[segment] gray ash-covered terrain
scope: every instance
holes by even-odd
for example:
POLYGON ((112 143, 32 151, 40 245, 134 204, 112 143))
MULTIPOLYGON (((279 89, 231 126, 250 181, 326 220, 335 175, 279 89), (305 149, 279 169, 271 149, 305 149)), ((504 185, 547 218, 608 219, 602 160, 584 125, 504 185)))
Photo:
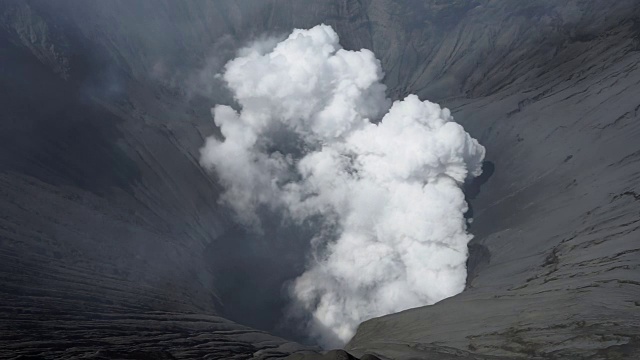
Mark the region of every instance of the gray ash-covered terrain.
POLYGON ((0 12, 0 358, 128 359, 253 358, 335 359, 351 357, 390 359, 504 359, 517 358, 640 359, 640 4, 636 1, 486 1, 217 1, 140 0, 136 1, 2 0, 0 12), (239 47, 258 36, 287 34, 293 27, 310 27, 320 23, 333 25, 346 49, 370 48, 381 61, 390 96, 396 99, 412 92, 450 108, 457 120, 488 149, 483 177, 466 187, 473 219, 466 291, 432 306, 413 309, 364 322, 344 349, 319 356, 300 333, 279 323, 284 308, 281 285, 303 272, 306 246, 295 239, 305 234, 283 234, 267 228, 263 237, 247 234, 218 203, 221 186, 197 163, 204 138, 217 132, 208 109, 232 99, 215 75, 239 47))

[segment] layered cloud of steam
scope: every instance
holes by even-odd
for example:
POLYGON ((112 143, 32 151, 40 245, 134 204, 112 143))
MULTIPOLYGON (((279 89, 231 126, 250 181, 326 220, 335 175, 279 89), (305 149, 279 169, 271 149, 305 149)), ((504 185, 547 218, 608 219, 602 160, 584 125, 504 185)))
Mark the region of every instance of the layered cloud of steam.
POLYGON ((225 139, 209 138, 202 150, 201 164, 215 171, 226 190, 222 200, 234 209, 239 219, 248 226, 259 228, 264 211, 281 213, 292 224, 317 226, 316 237, 299 241, 312 241, 314 251, 305 273, 289 286, 294 311, 306 313, 306 330, 324 344, 331 346, 349 339, 360 322, 373 317, 435 302, 463 291, 466 275, 467 244, 470 239, 463 214, 467 209, 461 186, 467 178, 479 175, 485 149, 452 119, 449 110, 413 95, 392 103, 386 97, 379 60, 368 50, 348 51, 341 48, 337 34, 329 26, 321 25, 308 30, 296 30, 286 39, 278 43, 260 42, 242 50, 238 57, 226 64, 222 77, 234 94, 240 110, 219 104, 212 111, 225 139))

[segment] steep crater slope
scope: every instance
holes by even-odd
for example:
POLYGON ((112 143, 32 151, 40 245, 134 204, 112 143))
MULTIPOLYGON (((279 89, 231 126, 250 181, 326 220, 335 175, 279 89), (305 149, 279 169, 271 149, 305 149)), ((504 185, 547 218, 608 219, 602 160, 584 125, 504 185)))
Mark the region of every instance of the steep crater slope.
POLYGON ((63 3, 56 9, 45 9, 48 3, 9 1, 0 4, 0 81, 2 109, 0 164, 0 257, 0 358, 31 356, 39 358, 242 358, 283 357, 301 346, 219 317, 223 304, 214 287, 224 274, 213 274, 206 248, 232 224, 216 205, 218 186, 199 166, 197 156, 204 136, 214 132, 207 107, 192 106, 172 91, 135 77, 131 69, 118 63, 110 51, 77 28, 63 3))
POLYGON ((279 33, 324 22, 336 27, 346 48, 370 48, 381 60, 393 98, 413 92, 452 108, 457 119, 487 147, 494 172, 472 201, 474 238, 468 291, 441 303, 365 322, 347 348, 356 354, 371 352, 392 358, 435 356, 466 357, 471 353, 501 356, 548 356, 568 354, 606 358, 637 353, 638 308, 637 227, 638 127, 638 5, 633 1, 502 2, 488 1, 329 1, 325 2, 267 1, 256 7, 253 1, 176 2, 168 1, 6 1, 0 4, 3 111, 0 162, 2 231, 0 356, 85 357, 134 357, 221 358, 282 357, 304 347, 225 320, 219 314, 264 330, 272 330, 282 307, 279 284, 299 272, 303 262, 301 249, 289 250, 287 237, 273 233, 268 241, 250 240, 217 205, 218 185, 196 162, 203 137, 215 132, 208 110, 214 103, 230 101, 211 75, 247 40, 262 33, 279 33), (237 245, 249 240, 255 251, 237 245), (265 268, 274 276, 264 281, 265 268), (268 246, 281 239, 284 245, 268 246))
MULTIPOLYGON (((395 358, 412 358, 434 347, 454 348, 476 353, 499 356, 559 358, 633 358, 640 354, 639 251, 640 209, 638 200, 640 111, 640 44, 637 5, 627 4, 627 13, 608 19, 605 15, 574 29, 534 27, 534 32, 541 31, 541 43, 528 45, 516 36, 521 29, 508 18, 494 17, 501 32, 470 31, 478 21, 452 29, 458 43, 470 44, 473 38, 495 45, 486 51, 509 48, 502 60, 493 59, 489 51, 486 59, 492 66, 480 65, 468 74, 483 81, 462 84, 469 96, 442 100, 471 133, 487 146, 492 175, 472 201, 474 221, 470 229, 476 236, 470 245, 471 255, 467 291, 433 306, 410 310, 365 322, 346 348, 357 352, 362 349, 395 358)), ((527 15, 542 23, 548 14, 533 7, 527 15)), ((579 9, 587 19, 602 8, 585 6, 579 9)), ((448 64, 459 59, 453 54, 448 64)))

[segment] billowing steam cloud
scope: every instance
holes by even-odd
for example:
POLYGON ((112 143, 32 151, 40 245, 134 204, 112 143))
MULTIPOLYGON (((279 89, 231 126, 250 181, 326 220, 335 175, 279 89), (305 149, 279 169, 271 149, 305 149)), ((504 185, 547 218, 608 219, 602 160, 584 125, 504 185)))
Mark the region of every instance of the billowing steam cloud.
POLYGON ((241 51, 239 57, 227 63, 222 76, 235 95, 240 111, 220 104, 213 109, 214 121, 221 129, 224 139, 209 138, 201 153, 202 166, 215 170, 226 190, 222 200, 233 208, 242 222, 259 229, 264 211, 280 213, 293 224, 318 226, 315 239, 299 239, 312 242, 314 251, 306 272, 290 284, 292 310, 306 312, 306 330, 325 345, 332 346, 349 339, 360 322, 369 318, 439 301, 463 290, 466 276, 467 243, 470 239, 463 215, 467 208, 461 186, 468 177, 479 175, 485 149, 452 119, 449 110, 412 95, 393 103, 386 97, 379 62, 369 50, 349 51, 340 48, 338 36, 330 26, 320 25, 308 30, 296 30, 286 39, 278 43, 261 42, 241 51))

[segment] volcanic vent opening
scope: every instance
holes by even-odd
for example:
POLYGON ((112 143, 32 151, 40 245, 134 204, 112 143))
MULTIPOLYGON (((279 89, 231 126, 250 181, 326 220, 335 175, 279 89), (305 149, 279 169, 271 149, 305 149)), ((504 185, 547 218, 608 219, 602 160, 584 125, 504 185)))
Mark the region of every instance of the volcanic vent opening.
POLYGON ((465 182, 481 174, 485 149, 453 120, 449 110, 413 95, 394 102, 387 98, 380 63, 370 50, 349 51, 342 48, 335 30, 323 24, 310 29, 297 29, 281 42, 269 40, 252 43, 226 64, 220 76, 234 95, 236 105, 216 105, 211 114, 223 137, 210 136, 201 150, 200 163, 217 177, 224 190, 221 200, 232 212, 239 226, 224 243, 226 247, 215 249, 218 271, 233 267, 234 279, 225 280, 229 318, 262 328, 269 323, 293 334, 298 327, 307 338, 326 347, 340 346, 349 340, 362 320, 433 303, 461 292, 465 286, 469 235, 465 215, 468 209, 462 189, 465 182))

